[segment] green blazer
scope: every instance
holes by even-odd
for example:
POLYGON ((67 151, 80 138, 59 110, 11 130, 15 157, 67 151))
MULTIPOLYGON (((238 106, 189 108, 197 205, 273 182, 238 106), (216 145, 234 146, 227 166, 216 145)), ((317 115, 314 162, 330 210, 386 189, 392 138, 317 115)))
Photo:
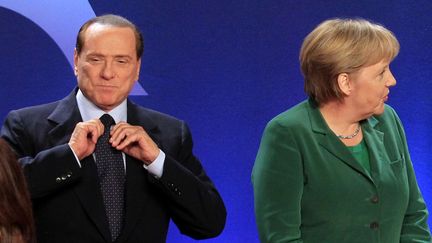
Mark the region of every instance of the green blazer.
POLYGON ((316 105, 310 100, 301 103, 272 119, 266 126, 252 173, 252 181, 254 188, 256 218, 261 242, 298 242, 361 243, 432 242, 427 222, 428 211, 416 181, 402 125, 396 113, 390 106, 386 106, 383 115, 375 116, 361 122, 362 131, 369 153, 371 169, 370 173, 360 165, 346 147, 328 127, 316 105))

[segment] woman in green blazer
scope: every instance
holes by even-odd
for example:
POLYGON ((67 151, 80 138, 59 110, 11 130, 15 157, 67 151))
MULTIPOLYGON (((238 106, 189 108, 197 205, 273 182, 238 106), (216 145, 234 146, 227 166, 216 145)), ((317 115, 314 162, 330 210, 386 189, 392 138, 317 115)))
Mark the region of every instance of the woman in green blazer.
POLYGON ((360 243, 432 242, 427 222, 428 211, 416 181, 402 125, 395 111, 384 102, 388 99, 389 89, 397 83, 390 70, 389 65, 399 52, 399 44, 393 33, 381 26, 362 19, 331 19, 323 22, 304 39, 300 54, 301 67, 305 78, 305 89, 309 99, 282 113, 270 121, 265 129, 252 173, 255 201, 255 213, 261 242, 299 242, 360 243))

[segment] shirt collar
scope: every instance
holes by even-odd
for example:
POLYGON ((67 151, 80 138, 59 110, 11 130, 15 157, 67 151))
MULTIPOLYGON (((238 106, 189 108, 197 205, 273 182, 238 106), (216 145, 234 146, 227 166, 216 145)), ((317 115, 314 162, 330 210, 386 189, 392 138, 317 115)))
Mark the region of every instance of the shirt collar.
POLYGON ((127 101, 126 99, 116 107, 110 111, 108 112, 103 111, 88 99, 83 94, 79 89, 76 95, 76 96, 76 97, 78 108, 80 112, 82 118, 84 122, 93 119, 97 119, 106 113, 112 116, 116 123, 116 124, 120 122, 121 121, 127 121, 127 101))

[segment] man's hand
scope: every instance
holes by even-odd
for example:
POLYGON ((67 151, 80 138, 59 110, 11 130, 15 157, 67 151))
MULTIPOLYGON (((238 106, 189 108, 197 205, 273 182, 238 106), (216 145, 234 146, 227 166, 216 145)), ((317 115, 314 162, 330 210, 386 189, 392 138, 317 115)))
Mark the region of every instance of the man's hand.
POLYGON ((142 161, 147 165, 151 164, 158 156, 160 151, 158 147, 141 126, 133 126, 125 122, 120 122, 112 128, 110 135, 111 135, 110 142, 116 149, 121 151, 133 157, 142 161))
POLYGON ((68 144, 74 152, 80 161, 94 152, 97 141, 99 137, 103 134, 104 130, 104 126, 99 119, 95 119, 85 122, 79 122, 75 127, 68 144))

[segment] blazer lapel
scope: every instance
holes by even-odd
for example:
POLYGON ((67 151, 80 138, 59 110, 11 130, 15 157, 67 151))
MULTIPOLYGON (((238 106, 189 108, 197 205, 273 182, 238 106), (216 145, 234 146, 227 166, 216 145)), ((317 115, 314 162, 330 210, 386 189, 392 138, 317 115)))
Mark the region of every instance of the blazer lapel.
POLYGON ((124 224, 122 232, 120 236, 117 240, 117 242, 124 242, 128 237, 134 228, 138 221, 138 220, 142 219, 147 195, 148 188, 148 184, 146 178, 148 175, 147 171, 143 167, 143 163, 129 156, 126 156, 126 170, 125 211, 125 215, 124 224))
MULTIPOLYGON (((81 165, 82 179, 77 184, 74 189, 76 194, 89 217, 94 223, 107 242, 111 241, 108 223, 103 205, 102 195, 100 190, 96 166, 92 154, 81 161, 81 165)), ((49 132, 49 144, 53 146, 67 143, 77 123, 82 121, 82 119, 77 105, 75 96, 78 89, 76 87, 73 92, 58 103, 58 105, 47 119, 54 125, 53 129, 49 132)))
POLYGON ((337 137, 331 130, 326 123, 319 110, 315 103, 311 100, 309 100, 309 116, 311 124, 311 127, 319 144, 325 149, 341 161, 360 173, 373 182, 373 180, 368 172, 358 163, 354 157, 342 142, 337 137))
POLYGON ((101 234, 107 242, 111 242, 111 235, 109 229, 109 225, 104 206, 103 201, 102 193, 100 189, 96 165, 92 155, 90 155, 81 161, 82 169, 82 179, 75 188, 75 192, 81 202, 84 209, 94 223, 101 234))
POLYGON ((77 89, 76 89, 58 103, 58 104, 51 114, 48 117, 49 122, 53 124, 53 129, 49 133, 49 145, 53 146, 61 144, 64 144, 68 142, 76 124, 82 120, 76 101, 75 97, 77 89))
POLYGON ((384 145, 384 133, 376 129, 379 122, 375 117, 371 117, 366 121, 362 127, 363 131, 363 136, 366 142, 368 148, 370 160, 372 178, 378 187, 381 180, 379 178, 382 172, 381 161, 385 161, 386 154, 385 153, 386 149, 384 145))
POLYGON ((127 115, 128 123, 132 125, 142 126, 144 129, 156 144, 163 150, 161 146, 162 146, 158 124, 153 120, 149 114, 149 111, 139 106, 138 106, 129 100, 128 99, 127 108, 127 115))
MULTIPOLYGON (((122 233, 117 241, 117 242, 121 242, 125 241, 134 228, 138 221, 138 220, 142 219, 147 195, 149 190, 147 177, 149 176, 147 171, 143 167, 143 163, 127 155, 126 156, 126 192, 125 205, 126 209, 125 218, 125 224, 123 228, 122 233)), ((162 144, 160 142, 160 135, 159 130, 155 122, 151 118, 146 110, 136 105, 128 99, 127 110, 128 124, 142 126, 155 143, 163 150, 162 144)))

